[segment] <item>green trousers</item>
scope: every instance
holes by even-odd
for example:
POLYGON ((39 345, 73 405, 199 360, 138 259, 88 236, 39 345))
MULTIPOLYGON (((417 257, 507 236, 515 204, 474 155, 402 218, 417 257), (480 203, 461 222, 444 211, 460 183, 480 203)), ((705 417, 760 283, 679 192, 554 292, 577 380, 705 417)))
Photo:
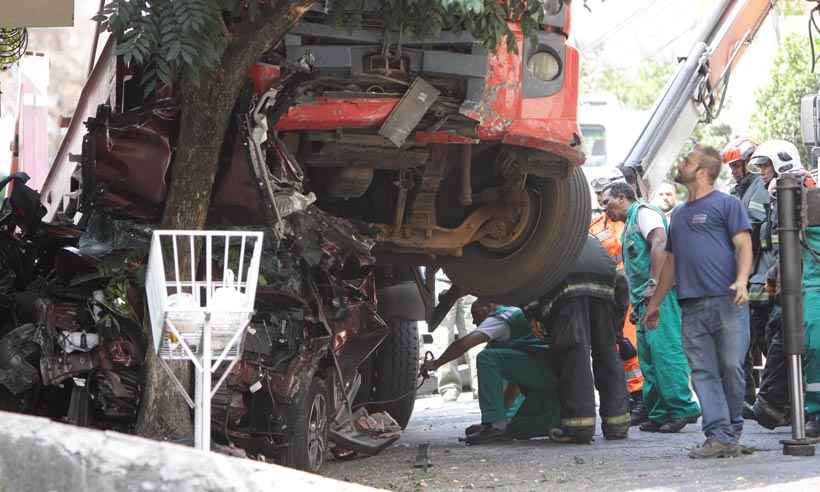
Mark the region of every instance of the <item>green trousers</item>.
MULTIPOLYGON (((649 411, 649 419, 655 422, 662 423, 668 420, 695 417, 700 414, 699 405, 694 401, 689 384, 690 369, 683 349, 681 333, 681 312, 675 292, 669 292, 660 305, 660 318, 657 328, 652 330, 644 330, 639 323, 637 332, 638 346, 638 357, 644 378, 643 394, 644 404, 649 411)), ((644 316, 646 306, 640 305, 637 311, 639 321, 644 316)))
POLYGON ((805 391, 805 408, 807 414, 820 414, 820 291, 810 290, 804 292, 803 306, 804 310, 805 345, 806 349, 804 367, 805 391))
POLYGON ((504 389, 507 384, 515 384, 519 386, 525 398, 518 411, 509 423, 509 429, 514 437, 521 439, 547 435, 548 430, 560 425, 560 407, 557 388, 557 379, 546 363, 518 350, 506 348, 486 348, 477 355, 477 363, 479 394, 479 405, 482 416, 482 423, 492 423, 505 420, 507 416, 504 406, 504 389))

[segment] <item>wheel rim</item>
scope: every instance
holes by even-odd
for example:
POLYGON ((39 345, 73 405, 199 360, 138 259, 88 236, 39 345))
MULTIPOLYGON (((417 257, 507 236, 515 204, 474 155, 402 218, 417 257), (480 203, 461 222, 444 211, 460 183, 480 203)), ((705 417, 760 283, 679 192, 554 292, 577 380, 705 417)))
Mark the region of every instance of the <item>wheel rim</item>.
POLYGON ((308 421, 308 442, 307 444, 309 465, 312 470, 318 470, 323 463, 327 445, 326 437, 327 415, 327 408, 325 396, 322 394, 317 394, 314 398, 310 409, 308 421))
POLYGON ((514 209, 512 221, 494 221, 484 227, 491 227, 497 223, 502 223, 506 226, 505 230, 506 234, 501 234, 497 236, 490 234, 477 241, 487 252, 499 254, 509 254, 517 250, 528 241, 529 235, 536 226, 540 218, 541 209, 540 204, 540 198, 534 190, 527 190, 526 198, 524 202, 514 209))

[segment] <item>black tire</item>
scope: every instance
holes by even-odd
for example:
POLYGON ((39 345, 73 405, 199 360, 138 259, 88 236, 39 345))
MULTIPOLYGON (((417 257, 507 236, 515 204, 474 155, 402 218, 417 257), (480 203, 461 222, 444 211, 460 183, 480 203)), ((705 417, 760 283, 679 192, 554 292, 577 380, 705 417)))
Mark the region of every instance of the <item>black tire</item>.
POLYGON ((318 473, 326 458, 329 450, 327 437, 329 413, 331 410, 325 383, 321 378, 313 378, 310 385, 285 412, 289 431, 289 446, 284 449, 279 460, 280 464, 314 473, 318 473))
POLYGON ((411 417, 416 397, 417 376, 419 369, 419 350, 418 323, 413 321, 394 318, 387 320, 391 327, 391 333, 383 342, 375 359, 374 372, 374 387, 372 401, 383 401, 401 398, 394 402, 382 405, 371 405, 367 407, 370 412, 385 411, 389 413, 402 428, 406 427, 411 417))
POLYGON ((567 178, 528 178, 527 187, 537 195, 540 208, 537 222, 530 229, 529 237, 512 253, 502 254, 491 252, 476 243, 466 247, 463 256, 446 264, 444 268, 446 274, 455 284, 467 289, 470 294, 503 304, 522 306, 534 300, 556 286, 572 266, 586 239, 591 216, 591 202, 588 184, 581 169, 576 167, 567 178))

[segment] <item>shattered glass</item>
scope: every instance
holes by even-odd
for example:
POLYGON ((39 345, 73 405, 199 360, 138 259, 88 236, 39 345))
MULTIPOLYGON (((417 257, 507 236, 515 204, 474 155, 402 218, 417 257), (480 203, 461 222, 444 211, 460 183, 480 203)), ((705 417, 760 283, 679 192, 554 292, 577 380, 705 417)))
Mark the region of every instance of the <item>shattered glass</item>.
POLYGON ((150 244, 152 227, 129 220, 115 219, 103 213, 94 213, 79 240, 79 249, 81 254, 99 258, 118 250, 143 251, 147 254, 150 244))

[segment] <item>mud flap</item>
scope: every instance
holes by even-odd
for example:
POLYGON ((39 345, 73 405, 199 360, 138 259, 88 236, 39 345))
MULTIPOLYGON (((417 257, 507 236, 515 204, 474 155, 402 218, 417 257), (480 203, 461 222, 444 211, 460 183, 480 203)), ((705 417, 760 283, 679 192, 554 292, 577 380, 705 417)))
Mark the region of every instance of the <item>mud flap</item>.
POLYGON ((377 454, 391 445, 398 440, 400 436, 396 436, 386 439, 376 438, 364 433, 359 432, 354 429, 340 430, 330 429, 328 436, 329 440, 338 446, 344 448, 354 451, 361 454, 373 455, 377 454))
POLYGON ((391 445, 399 439, 401 431, 397 424, 388 414, 381 412, 370 415, 365 409, 359 408, 347 419, 343 425, 331 426, 328 433, 328 439, 338 447, 354 451, 360 454, 373 455, 377 454, 391 445))

